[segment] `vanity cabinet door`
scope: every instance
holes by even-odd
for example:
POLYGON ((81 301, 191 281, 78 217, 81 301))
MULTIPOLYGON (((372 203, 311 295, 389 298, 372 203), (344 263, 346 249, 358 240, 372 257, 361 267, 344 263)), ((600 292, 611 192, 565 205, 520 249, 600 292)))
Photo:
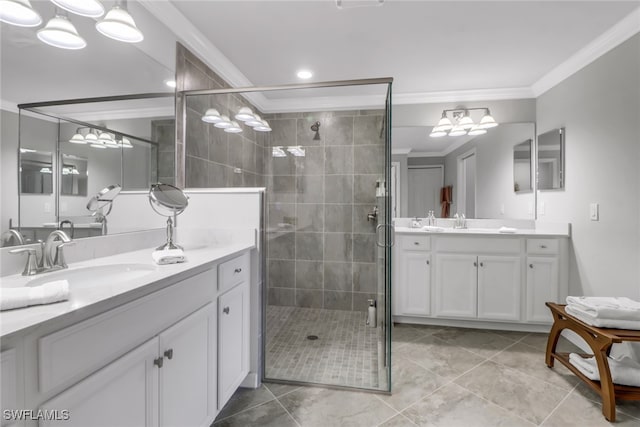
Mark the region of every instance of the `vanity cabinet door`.
POLYGON ((520 320, 521 282, 521 258, 517 256, 478 256, 478 318, 493 320, 520 320))
POLYGON ((198 426, 207 427, 214 421, 216 409, 216 398, 215 377, 217 369, 215 347, 216 329, 215 331, 216 318, 215 303, 210 303, 169 328, 159 335, 159 355, 163 360, 163 365, 159 372, 159 396, 160 406, 159 425, 179 427, 184 426, 194 427, 198 426))
POLYGON ((552 317, 549 310, 545 305, 545 302, 552 302, 565 303, 559 299, 558 259, 555 257, 533 256, 528 256, 527 259, 526 297, 527 295, 526 320, 528 321, 552 323, 552 317))
POLYGON ((473 255, 443 254, 437 255, 436 274, 436 316, 443 317, 468 318, 475 318, 477 314, 477 256, 473 255))
POLYGON ((68 421, 61 412, 58 420, 41 420, 39 426, 84 427, 90 426, 149 427, 158 426, 158 366, 154 364, 158 351, 158 338, 154 338, 131 351, 115 361, 43 404, 40 409, 54 411, 68 410, 68 421))
POLYGON ((1 427, 15 426, 19 423, 4 418, 4 410, 16 410, 21 408, 18 404, 18 363, 16 349, 12 348, 0 352, 0 384, 1 408, 3 412, 3 416, 0 420, 1 427))
POLYGON ((399 306, 398 315, 409 315, 426 316, 430 315, 431 309, 431 254, 420 252, 402 251, 400 264, 401 272, 401 281, 397 289, 399 294, 395 296, 399 302, 399 306))
POLYGON ((218 298, 218 410, 222 408, 237 389, 248 374, 249 370, 249 292, 247 281, 233 288, 218 298))

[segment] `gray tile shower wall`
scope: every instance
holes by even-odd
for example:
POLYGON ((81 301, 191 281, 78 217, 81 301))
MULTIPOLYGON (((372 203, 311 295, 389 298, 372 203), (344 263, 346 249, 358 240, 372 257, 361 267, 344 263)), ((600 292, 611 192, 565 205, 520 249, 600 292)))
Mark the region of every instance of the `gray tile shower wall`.
POLYGON ((175 180, 175 145, 174 141, 175 135, 175 119, 167 119, 165 120, 155 120, 151 122, 151 140, 158 142, 157 151, 157 181, 170 184, 174 184, 175 180))
POLYGON ((368 299, 377 297, 378 291, 377 249, 375 232, 376 222, 367 221, 367 215, 376 205, 376 183, 384 177, 384 155, 383 110, 273 114, 267 116, 273 130, 269 135, 271 147, 283 147, 287 157, 272 157, 270 149, 265 158, 268 209, 267 258, 268 282, 268 303, 272 305, 366 311, 368 299), (285 150, 291 146, 303 146, 305 157, 295 157, 285 150), (320 122, 319 135, 310 129, 315 122, 320 122))
MULTIPOLYGON (((240 123, 243 132, 234 135, 201 120, 207 109, 216 108, 220 114, 233 117, 241 107, 247 106, 260 113, 253 105, 239 95, 233 94, 191 96, 185 101, 182 96, 176 96, 176 150, 177 182, 179 186, 194 188, 211 187, 265 187, 264 161, 268 139, 266 133, 256 132, 250 127, 240 123), (183 124, 182 110, 186 101, 186 113, 183 124), (183 127, 187 128, 183 142, 183 127), (185 170, 180 170, 184 158, 185 170)), ((204 89, 220 89, 230 87, 227 83, 187 49, 178 42, 176 71, 177 81, 177 91, 204 89)))

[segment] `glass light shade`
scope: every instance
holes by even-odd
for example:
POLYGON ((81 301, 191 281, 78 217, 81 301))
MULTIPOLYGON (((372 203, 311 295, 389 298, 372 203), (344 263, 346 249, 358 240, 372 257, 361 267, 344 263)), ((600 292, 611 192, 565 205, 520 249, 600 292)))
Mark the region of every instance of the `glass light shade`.
POLYGON ((479 135, 486 134, 487 132, 487 130, 480 127, 479 125, 475 125, 474 127, 469 130, 468 135, 476 136, 479 135))
POLYGON ((251 109, 247 107, 243 107, 239 110, 238 114, 235 115, 235 119, 245 122, 254 119, 254 115, 251 109))
POLYGON ((105 132, 101 132, 98 137, 98 140, 105 143, 113 142, 112 136, 109 134, 105 132))
POLYGON ((221 121, 218 122, 213 125, 218 128, 224 129, 228 128, 232 126, 232 124, 228 116, 224 115, 221 116, 221 121))
POLYGON ((84 136, 78 132, 79 133, 74 134, 68 142, 76 144, 86 144, 86 142, 84 136))
POLYGON ((273 147, 272 150, 272 157, 285 157, 287 156, 285 151, 282 148, 282 146, 277 146, 279 147, 273 147))
POLYGON ((72 173, 70 168, 64 167, 63 167, 62 171, 62 175, 68 175, 72 173))
POLYGON ((459 126, 466 130, 471 129, 475 124, 472 119, 468 114, 468 112, 465 112, 465 115, 459 120, 458 125, 459 126))
POLYGON ((209 123, 217 123, 223 121, 217 109, 215 109, 211 108, 206 111, 204 116, 202 117, 202 121, 209 123))
POLYGON ((236 121, 231 121, 230 126, 226 128, 223 128, 224 131, 230 133, 240 133, 243 131, 242 130, 239 125, 236 121))
POLYGON ((86 47, 86 41, 81 37, 79 35, 73 24, 64 16, 60 15, 56 15, 55 17, 49 20, 45 27, 37 31, 37 37, 43 42, 52 46, 65 49, 77 50, 86 47))
POLYGON ((437 125, 435 126, 434 130, 441 131, 447 131, 452 129, 453 125, 450 119, 447 117, 445 112, 443 112, 442 117, 439 121, 437 125))
POLYGON ((42 22, 42 18, 32 7, 29 0, 0 0, 0 21, 13 25, 24 27, 34 27, 40 25, 42 22))
POLYGON ((120 142, 120 146, 122 146, 124 148, 133 148, 133 146, 128 138, 123 137, 121 141, 120 142))
POLYGON ((481 119, 479 123, 478 127, 482 129, 487 129, 492 128, 498 126, 498 124, 491 115, 487 112, 481 119))
POLYGON ((51 2, 63 9, 78 15, 90 17, 99 17, 103 15, 105 11, 103 5, 99 1, 95 0, 51 0, 51 2))
POLYGON ((41 174, 42 173, 46 173, 51 174, 52 172, 52 170, 48 167, 44 167, 40 169, 41 174))
POLYGON ((99 141, 98 140, 98 136, 95 134, 90 132, 85 136, 85 140, 87 143, 91 143, 99 141))
POLYGON ((452 128, 453 129, 449 132, 449 136, 462 136, 467 134, 467 130, 458 125, 457 125, 452 128))
POLYGON ((129 13, 118 5, 116 5, 106 14, 104 18, 96 23, 96 28, 101 34, 118 41, 132 43, 136 43, 142 41, 144 37, 141 31, 137 28, 133 19, 129 13))
POLYGON ((442 137, 447 135, 447 131, 437 130, 434 128, 430 134, 429 136, 433 138, 435 138, 442 137))
POLYGON ((304 148, 303 148, 300 146, 289 146, 288 148, 287 146, 287 151, 296 157, 305 157, 306 154, 304 148))
POLYGON ((270 126, 266 120, 262 120, 262 124, 254 127, 252 128, 256 131, 265 132, 269 132, 272 130, 270 126))
POLYGON ((258 114, 254 114, 254 115, 253 119, 246 121, 245 124, 252 127, 260 126, 264 123, 263 122, 261 118, 258 114))

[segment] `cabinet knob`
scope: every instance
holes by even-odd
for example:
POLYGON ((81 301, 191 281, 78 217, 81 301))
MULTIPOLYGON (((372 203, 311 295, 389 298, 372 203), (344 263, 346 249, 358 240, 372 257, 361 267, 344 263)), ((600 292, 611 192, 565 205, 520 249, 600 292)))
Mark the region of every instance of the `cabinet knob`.
POLYGON ((480 266, 483 267, 484 265, 484 263, 482 262, 480 262, 480 266))
POLYGON ((418 246, 420 243, 416 241, 415 243, 414 241, 414 245, 418 246))
POLYGON ((223 308, 223 313, 228 314, 230 313, 230 309, 228 306, 223 308))
POLYGON ((235 272, 236 274, 242 272, 242 268, 237 268, 234 270, 234 274, 235 272))
POLYGON ((426 260, 426 264, 429 265, 430 265, 430 261, 428 260, 426 260))
POLYGON ((162 368, 163 364, 163 357, 159 357, 155 359, 154 358, 154 362, 153 360, 154 365, 158 366, 158 368, 162 368))
POLYGON ((541 250, 542 249, 546 249, 548 247, 545 245, 540 245, 541 250))
POLYGON ((169 349, 164 352, 164 356, 168 359, 171 360, 173 356, 173 349, 169 349))
POLYGON ((533 264, 529 264, 529 266, 532 270, 534 268, 533 264))
POLYGON ((477 267, 477 262, 475 262, 473 263, 474 267, 477 267))

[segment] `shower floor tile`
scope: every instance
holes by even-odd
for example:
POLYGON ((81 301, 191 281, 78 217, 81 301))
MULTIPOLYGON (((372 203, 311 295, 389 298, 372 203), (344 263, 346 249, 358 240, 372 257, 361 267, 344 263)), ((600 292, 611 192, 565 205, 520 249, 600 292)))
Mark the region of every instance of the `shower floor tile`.
POLYGON ((385 385, 380 380, 385 378, 384 372, 378 373, 379 328, 371 328, 366 325, 366 313, 337 310, 273 306, 267 306, 266 344, 266 378, 343 386, 369 388, 380 388, 385 385), (307 339, 313 335, 318 336, 316 340, 307 339))

